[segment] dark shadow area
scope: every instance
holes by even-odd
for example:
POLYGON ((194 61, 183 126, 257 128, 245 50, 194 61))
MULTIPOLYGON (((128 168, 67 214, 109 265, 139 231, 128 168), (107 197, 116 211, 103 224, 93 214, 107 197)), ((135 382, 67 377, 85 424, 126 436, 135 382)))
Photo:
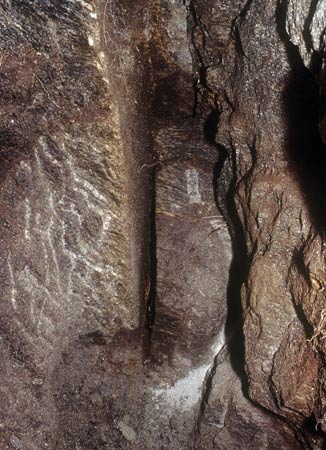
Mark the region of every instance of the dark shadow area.
MULTIPOLYGON (((304 434, 305 435, 308 442, 313 441, 316 446, 317 442, 318 443, 320 450, 326 450, 326 445, 324 432, 320 429, 320 425, 318 428, 318 425, 314 416, 309 416, 311 417, 306 418, 303 424, 303 428, 304 434)), ((310 445, 309 444, 309 448, 312 448, 310 445)), ((313 448, 317 448, 315 446, 313 448)))
POLYGON ((319 127, 319 120, 321 105, 318 78, 322 63, 322 54, 315 52, 312 56, 312 63, 309 69, 305 67, 297 47, 291 43, 286 31, 286 7, 285 2, 280 2, 277 9, 278 29, 279 34, 285 46, 291 67, 291 71, 287 85, 283 93, 283 110, 287 128, 286 145, 286 153, 294 174, 297 179, 310 214, 311 221, 315 229, 324 238, 326 231, 326 185, 325 181, 326 163, 326 146, 322 140, 319 127))
POLYGON ((141 313, 145 319, 142 329, 142 352, 143 361, 147 360, 151 357, 152 347, 152 334, 155 321, 156 309, 157 271, 157 248, 156 225, 156 171, 155 167, 150 168, 151 174, 151 181, 149 187, 149 192, 151 201, 149 213, 149 224, 148 259, 149 257, 147 272, 145 275, 145 281, 143 303, 141 306, 141 313))
POLYGON ((227 296, 228 312, 225 329, 232 367, 239 377, 241 381, 244 394, 247 398, 248 386, 248 380, 245 371, 245 346, 243 328, 243 314, 241 302, 241 287, 243 283, 247 278, 249 263, 247 248, 243 226, 239 217, 235 202, 235 197, 237 180, 236 159, 235 153, 233 150, 229 162, 231 165, 232 176, 230 185, 225 198, 225 204, 230 223, 229 227, 232 241, 232 252, 233 256, 229 274, 229 280, 227 290, 227 296))
POLYGON ((157 248, 156 225, 156 180, 156 171, 154 167, 152 175, 151 192, 152 201, 150 215, 150 241, 149 245, 150 259, 150 263, 148 280, 145 295, 147 303, 147 327, 149 335, 149 339, 151 338, 152 330, 155 320, 155 312, 156 292, 157 270, 157 248))
POLYGON ((217 132, 220 114, 220 112, 218 108, 216 108, 209 114, 204 124, 203 130, 204 134, 205 141, 209 144, 214 145, 216 146, 215 139, 217 132))
POLYGON ((243 227, 239 217, 235 203, 236 181, 236 159, 233 150, 230 155, 228 151, 224 146, 216 144, 216 136, 218 132, 218 125, 220 113, 216 108, 207 118, 205 122, 203 131, 206 142, 214 145, 218 151, 218 158, 214 168, 213 179, 213 185, 215 201, 218 208, 221 212, 227 223, 232 243, 232 260, 230 268, 227 290, 227 316, 225 328, 225 333, 232 366, 234 370, 240 378, 245 396, 247 397, 248 387, 248 380, 244 369, 245 357, 245 352, 241 298, 241 287, 247 276, 248 270, 248 262, 247 249, 243 227))
MULTIPOLYGON (((325 238, 326 226, 326 185, 325 181, 326 163, 326 146, 322 141, 319 130, 319 88, 314 75, 314 69, 311 71, 305 68, 294 67, 288 84, 283 96, 284 100, 284 110, 287 126, 287 145, 286 149, 289 160, 299 181, 301 190, 303 194, 310 213, 311 220, 317 232, 325 238)), ((315 55, 316 65, 320 64, 318 55, 315 55)))

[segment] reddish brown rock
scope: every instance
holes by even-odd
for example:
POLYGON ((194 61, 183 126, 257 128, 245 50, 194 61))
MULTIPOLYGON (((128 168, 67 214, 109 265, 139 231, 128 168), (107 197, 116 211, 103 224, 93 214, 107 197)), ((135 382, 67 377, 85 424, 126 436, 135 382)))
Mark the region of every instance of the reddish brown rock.
POLYGON ((325 259, 325 198, 324 177, 325 155, 325 91, 324 2, 300 0, 264 1, 163 0, 33 1, 4 0, 0 2, 0 207, 1 301, 0 338, 1 448, 110 450, 197 449, 322 449, 325 444, 325 259))

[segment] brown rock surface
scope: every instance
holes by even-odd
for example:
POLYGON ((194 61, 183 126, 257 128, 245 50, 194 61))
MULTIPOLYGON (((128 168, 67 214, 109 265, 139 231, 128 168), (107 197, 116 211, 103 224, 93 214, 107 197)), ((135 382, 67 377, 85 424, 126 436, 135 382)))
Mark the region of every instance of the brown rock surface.
POLYGON ((1 97, 1 215, 0 219, 1 237, 1 359, 1 448, 8 448, 11 435, 21 440, 23 448, 56 448, 56 433, 61 434, 55 398, 59 394, 52 384, 52 377, 62 356, 76 339, 95 333, 111 338, 122 326, 131 329, 138 327, 139 301, 133 297, 129 280, 130 254, 128 239, 125 161, 116 99, 112 94, 100 48, 100 37, 95 7, 90 3, 68 2, 14 2, 1 1, 0 5, 1 51, 0 83, 1 97))
POLYGON ((325 186, 325 5, 323 1, 293 0, 219 0, 97 0, 0 0, 0 226, 1 284, 0 353, 3 362, 0 371, 0 446, 4 449, 139 450, 324 449, 326 403, 325 380, 325 186))
MULTIPOLYGON (((323 242, 323 189, 321 177, 324 161, 324 150, 318 131, 318 74, 322 66, 322 39, 325 23, 321 18, 325 16, 325 7, 320 3, 283 1, 278 3, 268 2, 247 2, 230 18, 212 2, 204 5, 194 1, 194 24, 208 37, 204 46, 201 39, 195 39, 199 65, 206 74, 207 89, 217 95, 217 102, 221 111, 217 142, 226 149, 229 159, 220 176, 220 201, 233 227, 234 240, 242 262, 242 273, 234 273, 241 266, 236 264, 230 283, 240 277, 242 282, 241 295, 244 321, 245 361, 249 395, 255 402, 284 417, 295 426, 301 428, 310 420, 323 420, 317 410, 318 386, 324 386, 320 369, 323 359, 322 340, 323 332, 323 242), (209 57, 220 50, 214 66, 209 57), (225 186, 230 173, 234 173, 228 189, 225 186), (231 33, 224 33, 227 20, 229 29, 231 33)), ((313 438, 309 445, 320 447, 321 443, 313 444, 313 438)))

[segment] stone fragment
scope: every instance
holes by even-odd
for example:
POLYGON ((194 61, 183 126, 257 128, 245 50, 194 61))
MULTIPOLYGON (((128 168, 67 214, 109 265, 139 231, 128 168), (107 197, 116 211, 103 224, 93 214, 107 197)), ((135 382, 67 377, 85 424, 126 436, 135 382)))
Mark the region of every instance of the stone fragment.
POLYGON ((126 440, 132 442, 136 440, 137 436, 137 435, 134 429, 130 426, 122 421, 119 421, 117 425, 121 433, 126 440))

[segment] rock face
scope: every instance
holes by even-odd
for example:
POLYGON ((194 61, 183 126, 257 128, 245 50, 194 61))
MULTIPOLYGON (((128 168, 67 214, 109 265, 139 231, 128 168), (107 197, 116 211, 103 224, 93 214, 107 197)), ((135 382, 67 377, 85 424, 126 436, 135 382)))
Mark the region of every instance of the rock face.
POLYGON ((100 44, 98 20, 94 6, 85 2, 28 2, 4 1, 0 3, 1 53, 0 83, 1 95, 1 267, 1 352, 3 363, 1 367, 1 447, 5 448, 19 438, 23 448, 55 448, 58 419, 55 396, 64 394, 53 391, 52 378, 65 351, 77 339, 91 339, 94 333, 111 337, 122 327, 133 329, 138 326, 139 303, 132 298, 129 274, 131 263, 127 226, 126 171, 116 98, 112 97, 100 44))
POLYGON ((325 445, 326 418, 325 365, 325 199, 324 174, 326 142, 325 113, 325 5, 323 1, 146 0, 48 0, 36 1, 0 0, 0 157, 1 161, 0 204, 1 293, 0 344, 2 363, 0 371, 0 444, 3 449, 139 450, 322 449, 325 445))
POLYGON ((321 398, 323 351, 323 239, 323 189, 319 173, 323 166, 325 148, 322 141, 323 124, 318 131, 318 79, 322 100, 325 16, 325 6, 320 3, 285 2, 250 2, 234 5, 235 11, 230 16, 231 6, 219 9, 212 1, 203 5, 194 1, 194 21, 199 37, 195 39, 198 63, 205 75, 206 90, 215 93, 221 113, 216 141, 228 155, 217 184, 219 200, 232 229, 235 254, 242 262, 235 264, 230 283, 241 276, 241 294, 245 348, 244 357, 249 396, 252 400, 286 419, 294 427, 302 431, 308 447, 321 448, 321 443, 308 425, 315 421, 323 427, 323 402, 321 398), (207 37, 204 45, 202 40, 203 34, 207 37), (219 53, 212 62, 213 53, 219 53))

